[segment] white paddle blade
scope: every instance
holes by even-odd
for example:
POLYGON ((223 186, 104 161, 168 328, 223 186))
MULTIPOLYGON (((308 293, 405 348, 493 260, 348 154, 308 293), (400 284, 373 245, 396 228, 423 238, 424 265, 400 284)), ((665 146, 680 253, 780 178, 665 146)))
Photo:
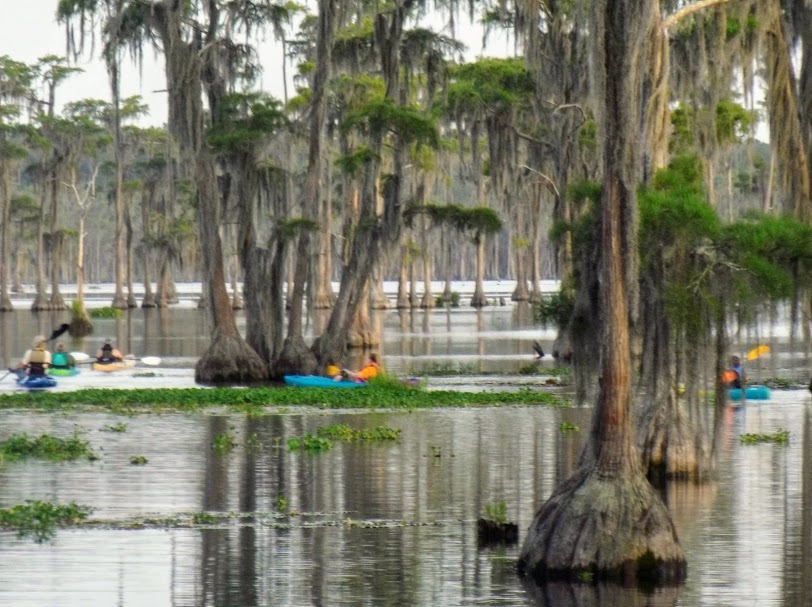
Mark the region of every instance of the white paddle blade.
POLYGON ((155 366, 161 364, 161 358, 153 356, 149 356, 138 359, 141 363, 150 366, 155 366))
POLYGON ((83 352, 71 352, 70 354, 73 356, 74 360, 78 363, 86 362, 90 360, 91 357, 87 354, 83 352))

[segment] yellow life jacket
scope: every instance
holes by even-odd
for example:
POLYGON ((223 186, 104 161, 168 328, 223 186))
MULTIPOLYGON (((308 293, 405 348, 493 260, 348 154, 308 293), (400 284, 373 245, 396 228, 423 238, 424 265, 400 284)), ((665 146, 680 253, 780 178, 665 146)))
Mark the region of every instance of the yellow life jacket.
POLYGON ((38 346, 32 350, 29 359, 29 364, 39 364, 41 365, 47 362, 47 358, 45 350, 43 346, 38 346))

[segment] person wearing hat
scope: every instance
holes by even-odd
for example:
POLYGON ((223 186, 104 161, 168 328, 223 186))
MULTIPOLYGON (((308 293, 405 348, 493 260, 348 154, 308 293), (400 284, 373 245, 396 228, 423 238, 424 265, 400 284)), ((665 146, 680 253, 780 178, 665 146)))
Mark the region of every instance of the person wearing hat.
POLYGON ((17 368, 19 370, 25 369, 27 375, 33 377, 44 376, 52 360, 51 353, 46 349, 47 341, 46 337, 42 335, 37 335, 32 341, 32 347, 26 351, 21 363, 17 368))
POLYGON ((106 338, 101 348, 96 353, 96 358, 98 363, 105 364, 122 361, 124 358, 123 354, 116 348, 112 344, 112 339, 106 338))

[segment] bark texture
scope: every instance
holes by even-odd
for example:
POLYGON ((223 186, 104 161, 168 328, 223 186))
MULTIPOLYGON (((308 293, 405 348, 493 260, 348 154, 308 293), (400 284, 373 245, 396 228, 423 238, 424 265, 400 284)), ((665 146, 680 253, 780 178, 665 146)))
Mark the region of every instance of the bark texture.
POLYGON ((594 62, 594 89, 597 102, 604 167, 601 213, 600 309, 603 329, 601 337, 601 379, 591 430, 576 472, 557 488, 539 510, 522 546, 518 571, 537 580, 556 578, 576 579, 586 571, 598 579, 612 579, 627 584, 642 582, 669 584, 684 580, 686 569, 684 556, 667 508, 643 474, 634 437, 634 418, 631 402, 631 367, 630 324, 636 304, 637 260, 637 224, 635 191, 639 178, 639 99, 641 66, 645 64, 643 41, 651 20, 652 0, 598 0, 593 4, 594 62))

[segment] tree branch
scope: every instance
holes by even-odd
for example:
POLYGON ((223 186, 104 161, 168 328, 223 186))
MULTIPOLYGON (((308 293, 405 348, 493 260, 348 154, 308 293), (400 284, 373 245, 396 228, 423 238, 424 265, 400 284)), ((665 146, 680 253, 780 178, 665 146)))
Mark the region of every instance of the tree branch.
POLYGON ((525 164, 518 167, 527 171, 535 174, 539 176, 546 181, 548 185, 557 197, 560 197, 560 191, 555 183, 552 178, 541 172, 525 164))
POLYGON ((684 7, 669 17, 663 20, 661 24, 661 28, 664 32, 676 24, 680 20, 689 15, 709 7, 729 2, 731 0, 701 0, 693 4, 684 7))

